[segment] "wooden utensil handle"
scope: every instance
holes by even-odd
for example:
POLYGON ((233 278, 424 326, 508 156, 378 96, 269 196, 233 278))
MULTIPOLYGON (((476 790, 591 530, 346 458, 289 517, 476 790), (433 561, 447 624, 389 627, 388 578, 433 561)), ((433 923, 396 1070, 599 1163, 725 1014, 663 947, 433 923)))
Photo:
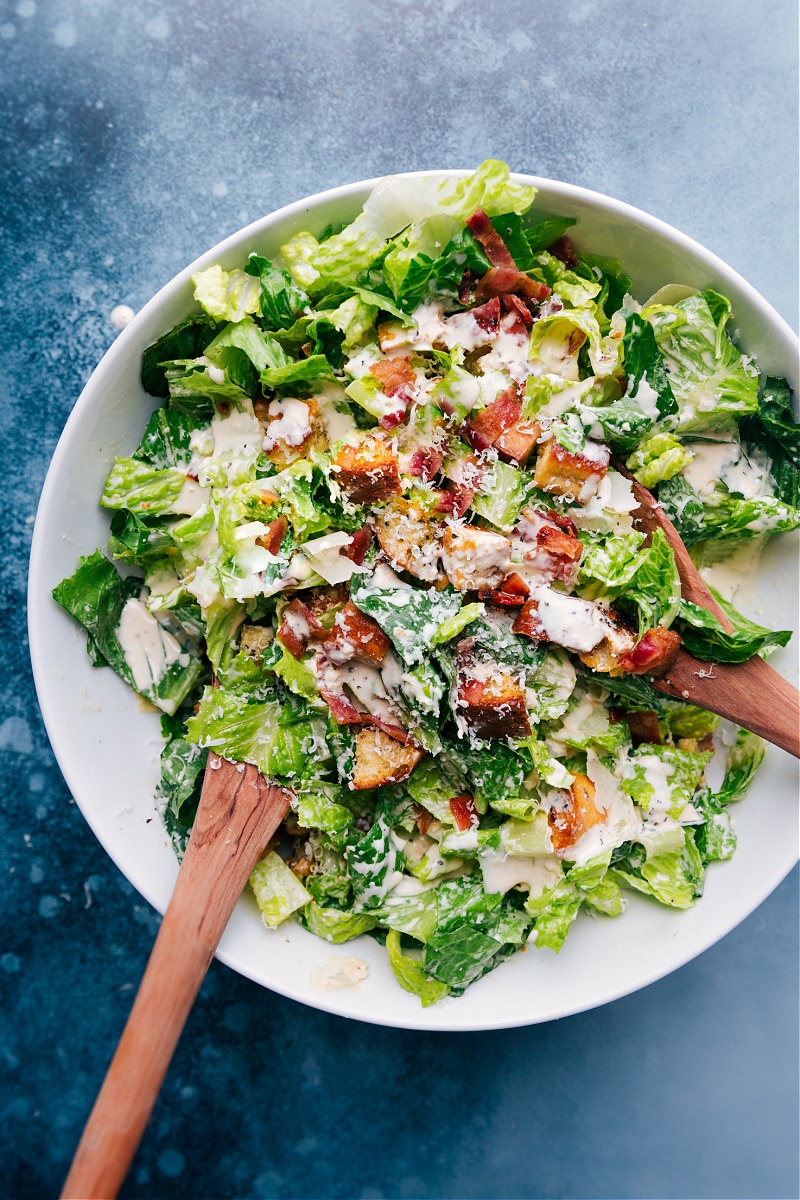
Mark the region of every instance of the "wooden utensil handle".
POLYGON ((700 661, 685 651, 681 651, 676 662, 665 678, 652 680, 656 689, 674 697, 685 700, 719 714, 800 758, 800 708, 797 690, 758 655, 741 664, 723 664, 700 661))
POLYGON ((233 764, 212 754, 206 772, 201 803, 174 891, 124 1031, 84 1131, 61 1196, 66 1200, 109 1200, 117 1194, 135 1154, 187 1018, 230 915, 263 848, 288 811, 288 793, 267 783, 255 767, 233 764))

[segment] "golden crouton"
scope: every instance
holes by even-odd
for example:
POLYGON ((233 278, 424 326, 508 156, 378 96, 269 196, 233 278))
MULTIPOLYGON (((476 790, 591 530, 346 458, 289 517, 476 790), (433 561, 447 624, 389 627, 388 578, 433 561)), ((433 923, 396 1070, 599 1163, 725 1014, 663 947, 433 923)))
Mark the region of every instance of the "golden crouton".
POLYGON ((488 678, 484 679, 469 673, 469 668, 459 673, 457 691, 457 703, 459 712, 472 732, 480 739, 519 738, 530 735, 531 729, 527 711, 526 694, 517 676, 496 667, 488 678))
POLYGON ((442 557, 445 570, 450 583, 458 592, 491 590, 507 574, 511 559, 511 545, 507 537, 469 524, 446 527, 442 540, 442 557))
POLYGON ((527 460, 535 449, 542 432, 541 427, 537 422, 528 420, 519 420, 506 429, 493 443, 501 458, 520 466, 524 465, 527 460))
POLYGON ((441 535, 442 523, 430 519, 421 506, 403 498, 394 498, 377 516, 375 530, 381 548, 394 568, 403 570, 423 581, 432 582, 440 578, 438 539, 441 535))
POLYGON ((595 805, 596 786, 585 774, 576 775, 569 791, 560 793, 559 799, 549 810, 548 819, 553 847, 556 853, 563 853, 573 846, 588 829, 604 821, 605 815, 595 805))
POLYGON ((372 504, 402 493, 396 453, 389 439, 379 434, 371 434, 356 446, 344 445, 331 465, 334 477, 350 500, 357 504, 372 504))
POLYGON ((250 624, 245 624, 242 628, 240 636, 240 647, 246 651, 249 655, 255 658, 259 657, 272 641, 273 637, 272 629, 266 626, 250 624))
POLYGON ((569 496, 584 502, 591 498, 608 469, 609 455, 606 447, 599 447, 596 457, 569 451, 552 438, 539 448, 534 474, 535 485, 543 490, 555 495, 569 496))
POLYGON ((361 728, 355 737, 355 763, 351 787, 356 790, 370 789, 405 780, 422 757, 423 751, 417 746, 398 742, 380 729, 372 728, 361 728))
POLYGON ((343 662, 353 658, 358 658, 376 665, 380 664, 390 646, 390 640, 372 618, 364 614, 348 599, 345 605, 335 616, 332 627, 323 642, 323 647, 331 661, 343 662))

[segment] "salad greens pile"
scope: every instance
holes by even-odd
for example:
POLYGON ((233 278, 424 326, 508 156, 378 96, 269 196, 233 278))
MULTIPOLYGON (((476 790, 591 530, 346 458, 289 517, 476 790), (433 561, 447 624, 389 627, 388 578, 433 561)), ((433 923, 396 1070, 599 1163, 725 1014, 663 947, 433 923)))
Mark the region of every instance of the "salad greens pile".
POLYGON ((732 856, 736 842, 728 807, 745 794, 764 752, 760 739, 658 691, 652 680, 668 672, 682 643, 700 659, 734 663, 784 644, 790 634, 762 629, 719 598, 734 630, 682 598, 673 552, 660 531, 650 539, 636 526, 631 476, 653 490, 699 563, 709 565, 799 525, 800 434, 785 381, 765 377, 729 337, 730 303, 718 292, 670 285, 640 304, 622 265, 572 244, 569 219, 535 216, 533 188, 513 180, 504 164, 489 160, 468 178, 385 179, 348 226, 294 235, 271 259, 254 252, 241 268, 211 267, 194 275, 196 311, 144 352, 142 382, 160 400, 135 451, 113 462, 99 503, 111 513, 109 541, 54 590, 55 599, 85 627, 92 663, 108 665, 161 712, 164 741, 158 803, 179 855, 191 830, 208 751, 250 763, 292 791, 292 812, 250 880, 267 926, 294 917, 304 928, 336 945, 368 932, 383 941, 399 984, 427 1005, 465 988, 526 944, 557 951, 580 910, 616 917, 631 889, 680 910, 700 897, 708 864, 732 856))

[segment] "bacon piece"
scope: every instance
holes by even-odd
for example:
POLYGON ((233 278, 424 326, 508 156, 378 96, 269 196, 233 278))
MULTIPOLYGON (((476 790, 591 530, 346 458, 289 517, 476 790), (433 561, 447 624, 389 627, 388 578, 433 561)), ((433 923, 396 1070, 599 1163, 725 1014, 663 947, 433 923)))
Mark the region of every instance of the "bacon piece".
POLYGON ((538 602, 533 599, 526 601, 512 626, 512 631, 538 641, 549 641, 548 637, 538 616, 538 602))
POLYGON ((464 832, 477 826, 479 822, 472 795, 462 794, 449 800, 449 806, 458 831, 464 832))
POLYGON ((579 261, 571 242, 567 236, 562 236, 553 243, 547 248, 547 252, 570 268, 576 267, 579 261))
POLYGON ((416 382, 416 376, 408 357, 397 356, 384 358, 370 366, 369 373, 379 381, 383 392, 388 396, 393 396, 402 390, 412 388, 416 382))
POLYGON ((494 446, 501 458, 520 466, 524 464, 535 449, 542 432, 541 427, 537 422, 528 420, 517 420, 501 433, 495 441, 494 446))
POLYGON ((342 693, 328 688, 320 682, 319 689, 320 694, 330 708, 331 713, 338 724, 348 725, 352 724, 369 725, 373 724, 373 719, 369 713, 356 708, 354 704, 342 693))
POLYGON ((476 298, 480 298, 515 293, 535 302, 543 301, 550 295, 551 289, 545 284, 526 275, 513 267, 491 267, 479 281, 476 290, 476 298))
POLYGON ((499 297, 495 296, 484 304, 469 310, 471 315, 479 326, 486 331, 495 333, 498 331, 501 309, 499 297))
POLYGON ((352 540, 350 545, 345 548, 345 556, 356 564, 360 566, 363 562, 372 540, 373 530, 370 525, 365 525, 351 534, 352 540))
POLYGON ((632 742, 634 747, 644 744, 662 744, 658 713, 647 711, 645 712, 627 712, 617 713, 617 719, 627 724, 630 730, 632 742))
POLYGON ((577 527, 572 519, 566 515, 553 509, 549 509, 546 514, 547 518, 553 523, 557 525, 572 537, 576 539, 578 531, 577 527))
POLYGON ((583 550, 583 545, 577 537, 571 536, 555 525, 542 525, 537 534, 537 543, 554 557, 565 561, 572 565, 580 560, 583 550))
POLYGON ((472 235, 483 247, 487 257, 492 265, 496 267, 517 269, 516 263, 501 236, 496 230, 487 214, 479 207, 466 222, 467 228, 472 235))
MULTIPOLYGON (((336 585, 324 585, 311 589, 307 594, 307 605, 314 617, 320 617, 333 608, 341 607, 348 600, 348 588, 346 584, 338 584, 336 585)), ((318 628, 323 628, 318 622, 318 628)))
POLYGON ((429 811, 420 805, 417 805, 415 820, 419 833, 424 836, 435 819, 429 811))
POLYGON ((323 642, 323 648, 331 662, 343 662, 353 658, 359 658, 376 665, 382 661, 389 649, 390 641, 374 620, 363 613, 349 599, 343 608, 337 613, 332 627, 323 642))
POLYGON ((444 453, 431 447, 423 447, 414 451, 408 465, 408 474, 419 478, 428 483, 440 470, 444 457, 444 453))
POLYGON ((300 598, 295 598, 283 609, 281 624, 276 637, 294 657, 300 660, 303 656, 309 640, 322 630, 322 626, 310 608, 300 598))
POLYGON ((256 544, 263 548, 267 549, 272 555, 277 555, 280 551, 281 545, 288 528, 288 521, 287 517, 282 515, 270 522, 267 526, 267 530, 265 534, 261 535, 255 539, 256 544))
POLYGON ((462 431, 467 442, 474 449, 481 452, 487 449, 511 426, 519 419, 522 409, 522 404, 518 384, 512 384, 503 392, 499 394, 483 409, 467 422, 462 431))
POLYGON ((529 593, 528 585, 517 573, 513 572, 503 580, 498 588, 492 591, 479 593, 479 599, 484 600, 503 606, 520 606, 524 604, 529 593))
POLYGON ((530 328, 533 322, 533 316, 529 308, 521 298, 513 293, 507 293, 500 296, 501 303, 510 315, 516 315, 520 320, 525 329, 530 328))
POLYGON ((647 674, 658 676, 665 675, 674 664, 681 646, 681 637, 674 631, 660 626, 653 629, 647 630, 633 648, 619 658, 619 667, 628 674, 647 674))
POLYGON ((436 512, 446 512, 451 513, 456 517, 462 517, 470 507, 475 494, 475 490, 449 480, 444 483, 441 497, 434 510, 436 512))

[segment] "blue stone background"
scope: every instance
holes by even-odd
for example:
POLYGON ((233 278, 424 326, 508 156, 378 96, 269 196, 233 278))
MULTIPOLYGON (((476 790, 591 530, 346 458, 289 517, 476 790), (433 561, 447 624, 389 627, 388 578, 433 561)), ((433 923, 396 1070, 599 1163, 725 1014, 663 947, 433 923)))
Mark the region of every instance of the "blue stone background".
MULTIPOLYGON (((792 0, 720 0, 712 5, 690 0, 392 0, 242 0, 231 6, 204 0, 10 0, 0 7, 0 145, 2 149, 2 352, 0 377, 3 644, 0 843, 0 1195, 55 1196, 128 1011, 159 921, 102 852, 65 788, 42 726, 29 673, 24 608, 28 547, 40 487, 61 428, 93 366, 116 334, 109 313, 120 302, 137 308, 184 264, 234 229, 278 206, 332 185, 396 170, 475 165, 489 154, 531 172, 596 188, 653 212, 700 240, 742 272, 793 325, 797 323, 797 13, 792 0)), ((428 1035, 349 1023, 275 996, 213 963, 123 1193, 127 1197, 792 1197, 798 1196, 798 892, 796 871, 751 917, 712 950, 668 978, 610 1006, 544 1026, 472 1035, 428 1035)))

